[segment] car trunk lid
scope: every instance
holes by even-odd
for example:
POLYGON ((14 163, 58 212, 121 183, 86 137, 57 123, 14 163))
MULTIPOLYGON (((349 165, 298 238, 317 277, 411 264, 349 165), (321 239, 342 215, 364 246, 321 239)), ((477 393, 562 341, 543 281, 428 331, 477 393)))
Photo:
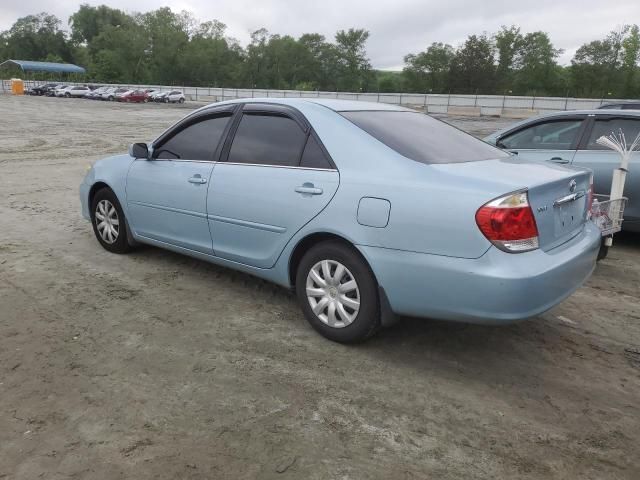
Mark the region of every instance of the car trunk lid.
POLYGON ((487 202, 506 194, 526 189, 528 193, 528 199, 536 221, 539 239, 539 247, 545 251, 552 249, 566 242, 580 232, 587 219, 589 192, 591 175, 590 171, 551 163, 521 160, 516 157, 511 158, 451 164, 431 165, 436 169, 456 176, 479 189, 487 192, 487 202))

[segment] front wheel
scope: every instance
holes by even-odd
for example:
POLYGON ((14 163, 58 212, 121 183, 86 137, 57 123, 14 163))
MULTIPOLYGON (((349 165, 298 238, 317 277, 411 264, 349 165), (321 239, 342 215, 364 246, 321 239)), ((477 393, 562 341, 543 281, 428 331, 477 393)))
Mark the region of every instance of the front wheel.
POLYGON ((297 268, 296 283, 296 294, 306 318, 313 328, 328 339, 343 343, 353 343, 362 341, 372 336, 381 326, 377 283, 368 265, 357 250, 340 242, 331 241, 319 244, 313 247, 304 255, 297 268))
POLYGON ((69 93, 65 93, 65 97, 68 98, 70 98, 71 95, 69 93))
POLYGON ((179 101, 180 104, 182 104, 186 101, 185 100, 184 98, 180 98, 179 101))
POLYGON ((129 244, 127 233, 125 215, 117 198, 113 191, 108 188, 103 188, 96 193, 92 201, 91 210, 91 217, 95 236, 101 245, 107 250, 111 252, 120 254, 128 252, 131 248, 129 244))

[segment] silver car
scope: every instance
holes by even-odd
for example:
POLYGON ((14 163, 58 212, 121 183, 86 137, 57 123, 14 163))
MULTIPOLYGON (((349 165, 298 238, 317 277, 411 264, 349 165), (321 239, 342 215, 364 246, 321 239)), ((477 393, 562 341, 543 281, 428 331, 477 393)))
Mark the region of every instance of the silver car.
MULTIPOLYGON (((519 159, 547 161, 559 164, 586 167, 594 171, 594 189, 596 194, 609 194, 613 172, 619 165, 621 160, 618 153, 597 144, 596 140, 601 136, 622 130, 626 136, 627 142, 631 143, 640 132, 640 111, 599 109, 599 110, 557 112, 525 120, 484 138, 486 142, 517 154, 519 159)), ((623 228, 630 231, 640 231, 640 151, 631 156, 625 187, 625 195, 628 199, 623 228)))

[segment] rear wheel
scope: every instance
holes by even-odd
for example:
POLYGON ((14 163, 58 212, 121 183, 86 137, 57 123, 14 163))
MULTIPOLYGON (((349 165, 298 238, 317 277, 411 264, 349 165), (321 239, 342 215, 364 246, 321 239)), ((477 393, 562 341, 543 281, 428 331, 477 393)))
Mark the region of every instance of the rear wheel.
POLYGON ((185 100, 184 98, 180 98, 179 101, 180 104, 182 104, 186 101, 185 100))
POLYGON ((107 250, 111 252, 120 254, 128 252, 131 248, 128 241, 125 216, 120 204, 115 194, 108 188, 103 188, 94 195, 91 206, 91 217, 95 236, 101 245, 107 250))
POLYGON ((380 312, 376 280, 368 265, 355 249, 340 242, 331 241, 321 243, 313 247, 304 255, 297 268, 296 283, 296 293, 306 318, 313 328, 328 339, 343 343, 353 343, 363 341, 376 333, 380 326, 380 312))

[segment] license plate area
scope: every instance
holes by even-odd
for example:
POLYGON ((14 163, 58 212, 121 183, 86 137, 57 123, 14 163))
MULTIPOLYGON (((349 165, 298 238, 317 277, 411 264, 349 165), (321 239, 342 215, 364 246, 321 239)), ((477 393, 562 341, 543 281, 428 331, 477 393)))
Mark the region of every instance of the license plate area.
POLYGON ((575 230, 582 225, 584 217, 584 207, 585 197, 581 197, 571 201, 554 207, 555 212, 554 225, 554 229, 556 238, 563 236, 575 230))

